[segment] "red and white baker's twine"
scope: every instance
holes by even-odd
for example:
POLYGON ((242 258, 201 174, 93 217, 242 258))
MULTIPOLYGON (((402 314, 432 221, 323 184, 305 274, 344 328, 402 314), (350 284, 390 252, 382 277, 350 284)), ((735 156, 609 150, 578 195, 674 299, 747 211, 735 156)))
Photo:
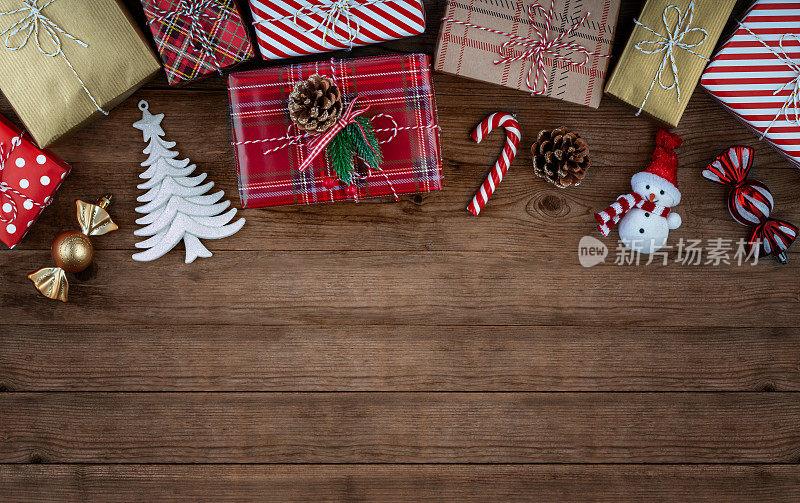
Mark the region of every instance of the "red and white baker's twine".
POLYGON ((44 208, 50 204, 50 202, 44 203, 39 203, 31 199, 24 194, 13 188, 2 179, 2 174, 5 168, 6 163, 14 149, 21 144, 22 140, 18 136, 11 139, 11 147, 6 151, 5 145, 0 141, 0 222, 11 224, 16 220, 18 214, 17 203, 9 194, 10 192, 40 208, 44 208), (3 209, 7 204, 11 207, 11 211, 7 212, 3 209))
POLYGON ((503 151, 486 179, 476 193, 466 209, 477 216, 501 181, 513 160, 521 137, 521 133, 519 123, 513 115, 506 113, 496 112, 485 118, 473 131, 470 136, 478 143, 496 127, 504 127, 506 132, 506 141, 503 151))
POLYGON ((170 24, 165 28, 168 32, 180 17, 189 21, 190 38, 192 43, 200 43, 201 51, 207 60, 212 63, 217 72, 222 76, 222 70, 214 49, 214 44, 210 39, 208 31, 203 25, 203 20, 213 25, 228 18, 232 13, 229 2, 224 0, 180 0, 179 4, 169 11, 152 5, 147 9, 156 15, 147 20, 149 25, 155 22, 170 24), (212 14, 212 8, 216 8, 216 12, 212 14))
MULTIPOLYGON (((293 123, 288 126, 285 136, 252 140, 235 141, 230 144, 236 146, 260 143, 283 142, 274 147, 266 150, 262 154, 267 155, 292 146, 300 146, 304 144, 306 139, 310 139, 306 144, 312 148, 311 152, 304 159, 299 168, 300 172, 306 170, 335 135, 330 132, 334 130, 339 131, 348 124, 355 122, 355 117, 367 111, 369 107, 356 111, 352 110, 359 96, 355 96, 350 103, 347 109, 334 127, 322 136, 305 132, 297 134, 291 134, 297 128, 293 123)), ((391 136, 387 139, 379 140, 379 144, 389 143, 397 137, 398 132, 425 129, 438 129, 440 125, 399 126, 390 114, 380 113, 373 116, 372 121, 384 117, 394 125, 389 128, 373 128, 374 133, 390 132, 391 136)), ((379 172, 392 192, 394 199, 399 202, 399 197, 393 185, 385 171, 379 167, 374 168, 365 162, 369 172, 374 170, 379 172)), ((332 80, 337 82, 335 61, 332 57, 330 61, 332 80)), ((354 178, 362 181, 368 178, 354 172, 354 178)), ((358 194, 356 193, 353 200, 358 201, 358 194)), ((383 74, 374 74, 370 76, 380 76, 383 74)), ((332 195, 333 188, 329 189, 332 195)))
POLYGON ((65 31, 43 13, 41 11, 57 0, 46 0, 42 6, 37 5, 38 0, 20 0, 23 6, 14 10, 0 11, 0 16, 20 14, 23 16, 0 33, 0 37, 4 37, 4 46, 9 50, 15 51, 23 49, 32 37, 34 43, 41 54, 47 57, 61 56, 96 109, 106 115, 109 114, 100 105, 80 77, 72 64, 63 51, 60 34, 85 48, 89 45, 65 31), (44 32, 45 41, 49 40, 50 47, 43 47, 41 38, 44 35, 40 32, 44 32))
POLYGON ((532 95, 540 95, 547 93, 548 79, 545 64, 544 56, 548 55, 571 66, 582 67, 588 62, 590 55, 601 57, 609 57, 609 55, 590 51, 585 47, 577 43, 561 41, 567 36, 572 34, 588 19, 590 12, 586 12, 581 19, 555 38, 551 38, 551 26, 554 13, 554 0, 547 10, 538 2, 530 5, 527 14, 532 28, 538 38, 530 38, 480 26, 448 17, 444 17, 441 21, 446 21, 506 37, 510 39, 501 44, 498 52, 500 59, 494 61, 495 65, 506 62, 533 59, 526 75, 526 84, 532 95), (557 52, 561 49, 583 55, 583 61, 576 61, 557 52), (540 30, 536 25, 534 18, 537 11, 541 13, 545 21, 544 29, 540 30), (515 55, 513 51, 514 47, 523 49, 522 53, 515 55), (541 77, 543 83, 542 88, 538 90, 538 82, 541 77), (531 74, 534 78, 531 83, 531 74))

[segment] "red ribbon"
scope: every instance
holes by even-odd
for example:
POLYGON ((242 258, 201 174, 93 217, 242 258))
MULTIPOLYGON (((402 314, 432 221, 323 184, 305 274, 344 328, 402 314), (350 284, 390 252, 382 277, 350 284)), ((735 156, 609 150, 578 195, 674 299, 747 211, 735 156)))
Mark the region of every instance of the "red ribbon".
POLYGON ((369 142, 366 132, 361 124, 354 119, 369 110, 369 105, 362 109, 354 110, 354 107, 358 99, 357 95, 350 103, 340 119, 327 131, 321 136, 317 136, 310 140, 308 144, 311 149, 308 155, 304 160, 299 167, 300 172, 305 171, 322 152, 338 133, 350 124, 356 124, 360 130, 371 150, 377 155, 377 153, 369 142))

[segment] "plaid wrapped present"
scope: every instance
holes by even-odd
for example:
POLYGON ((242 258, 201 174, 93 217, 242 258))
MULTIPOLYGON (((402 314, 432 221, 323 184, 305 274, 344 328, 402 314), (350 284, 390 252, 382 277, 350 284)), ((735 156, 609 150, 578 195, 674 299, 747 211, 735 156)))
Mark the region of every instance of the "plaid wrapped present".
POLYGON ((423 54, 392 56, 323 61, 235 73, 229 76, 229 89, 240 196, 243 207, 254 207, 331 202, 438 190, 442 189, 442 165, 438 124, 429 57, 423 54), (358 107, 370 106, 364 117, 370 117, 381 144, 384 160, 380 170, 370 170, 362 163, 357 167, 356 194, 349 194, 341 182, 332 183, 336 174, 325 155, 316 156, 308 169, 301 172, 298 168, 309 153, 308 141, 314 136, 299 133, 289 117, 287 100, 295 85, 313 74, 328 75, 339 85, 345 106, 358 96, 358 107))
POLYGON ((254 50, 244 23, 234 0, 142 0, 146 16, 158 50, 163 61, 169 83, 174 85, 194 80, 222 70, 254 57, 254 50))

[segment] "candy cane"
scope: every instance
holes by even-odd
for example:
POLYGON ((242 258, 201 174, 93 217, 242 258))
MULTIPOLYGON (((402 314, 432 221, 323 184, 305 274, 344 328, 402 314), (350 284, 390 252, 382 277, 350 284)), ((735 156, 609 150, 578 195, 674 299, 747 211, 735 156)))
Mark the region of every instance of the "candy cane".
POLYGON ((478 124, 470 136, 478 143, 496 127, 501 126, 506 129, 506 143, 501 155, 496 162, 488 176, 474 196, 467 208, 473 215, 477 216, 501 181, 515 156, 517 147, 520 141, 521 135, 519 123, 511 114, 498 112, 491 114, 478 124))

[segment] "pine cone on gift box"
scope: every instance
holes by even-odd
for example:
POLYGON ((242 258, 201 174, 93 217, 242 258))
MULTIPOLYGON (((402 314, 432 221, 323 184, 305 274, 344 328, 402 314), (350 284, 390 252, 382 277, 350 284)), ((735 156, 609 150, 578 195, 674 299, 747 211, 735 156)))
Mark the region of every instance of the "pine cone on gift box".
POLYGON ((571 130, 565 126, 550 130, 541 130, 531 148, 534 172, 540 177, 560 188, 579 185, 585 176, 591 164, 588 145, 578 132, 571 130))
POLYGON ((337 86, 327 77, 315 74, 304 81, 297 83, 289 97, 288 106, 291 119, 299 129, 311 133, 322 133, 331 128, 339 118, 342 112, 341 94, 337 86))

